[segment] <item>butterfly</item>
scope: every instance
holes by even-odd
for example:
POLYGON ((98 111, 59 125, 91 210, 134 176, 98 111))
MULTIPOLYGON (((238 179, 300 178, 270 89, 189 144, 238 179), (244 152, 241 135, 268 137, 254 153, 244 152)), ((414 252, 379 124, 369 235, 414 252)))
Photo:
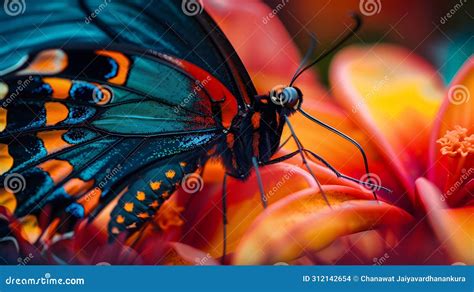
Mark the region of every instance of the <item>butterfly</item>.
MULTIPOLYGON (((70 230, 77 220, 93 218, 107 206, 114 204, 107 227, 111 236, 137 231, 154 217, 155 213, 180 185, 185 177, 199 171, 212 158, 220 160, 227 170, 223 177, 224 197, 227 175, 244 181, 253 170, 259 175, 259 168, 300 155, 312 176, 318 181, 305 159, 310 156, 320 161, 341 177, 373 187, 372 182, 361 182, 340 173, 321 157, 302 146, 288 118, 298 112, 310 120, 344 137, 360 149, 368 173, 368 163, 364 151, 355 140, 313 117, 303 110, 303 93, 294 85, 298 77, 330 52, 325 53, 309 64, 307 54, 288 86, 278 87, 265 94, 258 94, 242 62, 224 34, 198 1, 104 1, 88 0, 66 1, 55 0, 46 2, 32 1, 24 13, 14 17, 4 16, 0 18, 0 38, 6 42, 0 48, 0 184, 0 202, 18 218, 30 215, 39 215, 46 209, 52 214, 43 233, 53 234, 70 230), (299 150, 277 158, 273 157, 281 145, 282 130, 287 125, 299 150)), ((341 46, 360 26, 360 19, 356 16, 354 27, 334 48, 341 46)), ((263 184, 259 181, 260 192, 263 196, 263 184)))

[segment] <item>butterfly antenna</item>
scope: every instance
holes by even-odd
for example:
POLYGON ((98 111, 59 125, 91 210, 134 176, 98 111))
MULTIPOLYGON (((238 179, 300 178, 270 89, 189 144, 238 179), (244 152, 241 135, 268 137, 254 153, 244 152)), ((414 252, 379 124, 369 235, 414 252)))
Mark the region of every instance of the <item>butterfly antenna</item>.
POLYGON ((309 33, 310 39, 310 45, 305 54, 305 55, 300 63, 293 76, 291 80, 290 84, 292 84, 299 74, 299 73, 305 65, 308 62, 315 50, 316 49, 317 39, 314 33, 310 32, 312 33, 309 33))
POLYGON ((299 68, 293 77, 291 81, 289 86, 291 87, 299 76, 314 65, 335 51, 349 39, 354 35, 355 35, 362 25, 362 21, 361 17, 357 14, 353 13, 351 15, 354 21, 354 24, 349 33, 348 33, 331 48, 323 53, 317 58, 314 61, 307 65, 302 68, 299 68))
MULTIPOLYGON (((361 154, 363 158, 365 169, 367 176, 368 181, 372 181, 371 179, 371 175, 369 170, 368 161, 366 154, 362 147, 359 143, 349 136, 345 134, 333 127, 319 120, 307 113, 301 108, 296 109, 305 117, 313 122, 334 133, 348 141, 357 147, 361 154)), ((374 190, 373 193, 374 197, 377 201, 379 199, 378 198, 374 190)))

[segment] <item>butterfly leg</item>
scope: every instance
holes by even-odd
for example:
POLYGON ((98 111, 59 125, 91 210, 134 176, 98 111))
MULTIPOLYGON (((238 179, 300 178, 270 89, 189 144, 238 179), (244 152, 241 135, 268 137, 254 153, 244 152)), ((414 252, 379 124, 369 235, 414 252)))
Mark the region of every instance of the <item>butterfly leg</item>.
POLYGON ((225 174, 224 177, 223 181, 222 202, 223 225, 223 254, 221 260, 221 264, 224 264, 226 255, 227 241, 227 226, 228 222, 227 213, 227 174, 225 174))
POLYGON ((391 192, 391 190, 382 186, 376 184, 372 184, 372 183, 362 181, 343 174, 336 169, 328 162, 323 158, 310 150, 304 149, 305 152, 308 153, 316 159, 318 160, 331 170, 337 177, 341 178, 358 183, 359 184, 371 188, 369 189, 378 190, 382 190, 382 189, 388 192, 391 192))
MULTIPOLYGON (((357 141, 345 134, 331 126, 310 115, 301 108, 297 110, 305 117, 311 121, 332 132, 338 135, 353 144, 360 152, 363 158, 363 160, 368 180, 372 182, 371 175, 369 169, 367 156, 364 150, 360 144, 357 141)), ((373 191, 373 195, 376 200, 378 200, 376 193, 373 191)))
POLYGON ((266 198, 264 191, 263 184, 259 169, 259 164, 256 157, 254 157, 253 156, 252 161, 256 174, 258 185, 261 197, 261 201, 264 209, 267 207, 267 203, 266 198))
POLYGON ((296 143, 298 148, 298 153, 300 153, 303 162, 308 171, 313 178, 317 184, 320 191, 323 197, 323 198, 328 206, 331 207, 331 206, 327 197, 321 185, 321 184, 317 178, 309 165, 305 156, 304 148, 302 144, 296 135, 294 129, 287 116, 285 116, 285 121, 289 128, 292 136, 296 143))

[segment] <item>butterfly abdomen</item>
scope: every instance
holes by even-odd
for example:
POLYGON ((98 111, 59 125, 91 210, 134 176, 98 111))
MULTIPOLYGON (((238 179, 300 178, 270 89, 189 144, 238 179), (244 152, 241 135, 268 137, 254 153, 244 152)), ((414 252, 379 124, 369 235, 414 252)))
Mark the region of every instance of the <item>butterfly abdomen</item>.
POLYGON ((194 172, 198 167, 198 161, 180 161, 178 162, 166 163, 162 166, 148 170, 137 178, 135 182, 140 181, 140 183, 135 183, 131 188, 126 190, 114 209, 111 214, 111 219, 109 225, 109 231, 112 235, 116 235, 123 231, 128 230, 133 231, 141 227, 144 223, 152 218, 160 207, 173 193, 181 184, 186 175, 194 172))

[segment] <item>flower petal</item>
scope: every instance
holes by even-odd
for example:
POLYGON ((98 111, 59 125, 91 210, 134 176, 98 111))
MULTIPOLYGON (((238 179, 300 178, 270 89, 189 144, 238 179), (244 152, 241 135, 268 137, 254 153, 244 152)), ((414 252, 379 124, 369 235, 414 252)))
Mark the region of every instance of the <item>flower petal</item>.
POLYGON ((342 236, 387 225, 400 227, 412 220, 411 216, 403 210, 392 205, 370 200, 371 195, 356 189, 339 186, 324 186, 324 190, 331 204, 332 208, 327 207, 318 190, 314 188, 305 190, 286 197, 267 209, 264 213, 257 218, 242 239, 236 251, 234 258, 234 264, 272 264, 276 262, 285 262, 290 261, 303 255, 307 252, 314 252, 324 248, 342 236))
MULTIPOLYGON (((452 206, 458 205, 466 198, 467 192, 461 192, 461 190, 470 180, 474 179, 474 57, 471 57, 460 70, 449 87, 433 128, 431 140, 430 159, 430 171, 428 176, 446 196, 447 202, 452 206), (466 129, 466 136, 471 135, 471 142, 464 140, 464 147, 470 144, 472 152, 466 156, 462 155, 459 148, 457 152, 450 155, 443 154, 442 144, 436 142, 444 136, 456 129, 460 130, 466 129)), ((448 141, 453 144, 456 141, 448 141)), ((457 147, 461 144, 453 145, 457 147)))
MULTIPOLYGON (((174 239, 210 254, 214 258, 222 257, 223 243, 223 237, 222 190, 222 184, 223 172, 218 177, 222 180, 215 184, 208 184, 206 170, 204 177, 205 184, 204 189, 200 192, 192 195, 182 215, 185 222, 183 226, 181 238, 174 239)), ((227 252, 231 253, 236 247, 242 236, 252 222, 263 210, 258 184, 255 173, 252 173, 248 180, 244 181, 228 178, 227 191, 227 208, 228 212, 227 239, 227 252)), ((300 168, 284 163, 261 167, 260 172, 267 201, 269 205, 290 194, 316 185, 311 176, 300 168)))
POLYGON ((416 182, 418 196, 422 204, 429 219, 431 226, 435 232, 442 246, 449 254, 453 262, 462 262, 468 264, 474 264, 474 255, 473 251, 474 241, 474 206, 468 206, 461 208, 449 209, 442 199, 442 195, 439 189, 431 182, 424 178, 419 178, 416 182))
POLYGON ((427 152, 429 136, 432 121, 439 106, 442 95, 441 81, 433 68, 419 57, 407 50, 399 47, 388 45, 378 45, 371 47, 353 46, 345 49, 338 53, 333 62, 330 73, 330 79, 334 89, 334 94, 337 100, 345 109, 348 113, 352 113, 351 118, 368 133, 372 140, 379 148, 383 154, 388 165, 398 177, 413 199, 415 178, 424 173, 427 163, 427 152))

